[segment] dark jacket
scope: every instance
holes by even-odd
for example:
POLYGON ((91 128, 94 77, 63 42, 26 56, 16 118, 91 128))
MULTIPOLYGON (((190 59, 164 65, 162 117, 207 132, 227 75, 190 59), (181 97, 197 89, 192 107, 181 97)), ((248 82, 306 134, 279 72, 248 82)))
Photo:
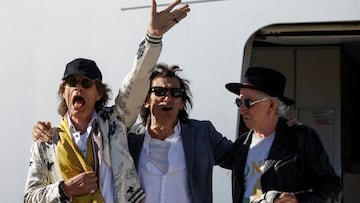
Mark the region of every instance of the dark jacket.
MULTIPOLYGON (((191 194, 192 203, 210 203, 213 201, 212 196, 212 185, 213 165, 221 165, 227 159, 231 158, 232 150, 232 142, 217 132, 211 122, 194 120, 191 119, 186 122, 181 122, 181 135, 185 156, 188 183, 191 194)), ((144 128, 137 126, 137 130, 135 126, 128 135, 129 150, 135 162, 136 168, 138 167, 138 162, 144 139, 144 128)))
MULTIPOLYGON (((261 177, 261 184, 263 193, 270 190, 289 192, 295 192, 300 203, 309 202, 316 202, 323 203, 340 201, 342 194, 342 190, 340 178, 336 174, 329 161, 328 156, 316 132, 310 127, 303 125, 296 125, 288 128, 285 119, 280 118, 276 128, 276 134, 267 159, 265 163, 264 173, 261 177)), ((244 181, 244 170, 248 151, 252 137, 252 130, 250 132, 239 137, 234 144, 234 154, 232 185, 233 183, 233 203, 242 203, 245 190, 244 181)))

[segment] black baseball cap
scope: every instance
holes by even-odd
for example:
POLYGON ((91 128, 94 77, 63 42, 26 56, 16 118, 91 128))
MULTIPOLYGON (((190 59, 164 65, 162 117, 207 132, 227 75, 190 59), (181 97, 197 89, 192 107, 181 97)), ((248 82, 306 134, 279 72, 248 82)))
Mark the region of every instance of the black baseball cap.
POLYGON ((63 78, 61 79, 63 80, 68 77, 74 75, 78 75, 83 76, 89 79, 94 80, 102 80, 102 74, 95 62, 93 60, 82 58, 78 58, 73 60, 66 65, 66 67, 63 78))

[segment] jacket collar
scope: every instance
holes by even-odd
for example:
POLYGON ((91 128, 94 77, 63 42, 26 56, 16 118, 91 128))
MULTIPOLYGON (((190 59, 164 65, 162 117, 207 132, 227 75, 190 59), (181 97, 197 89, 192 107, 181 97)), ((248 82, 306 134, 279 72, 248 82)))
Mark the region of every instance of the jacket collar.
POLYGON ((195 145, 194 147, 195 139, 195 133, 194 128, 189 125, 189 123, 185 122, 180 122, 181 128, 181 136, 183 144, 184 151, 187 168, 188 175, 191 180, 193 172, 194 151, 195 145))
POLYGON ((293 137, 290 131, 290 127, 287 124, 287 120, 284 118, 279 118, 279 120, 276 129, 275 137, 272 145, 267 159, 265 163, 264 173, 275 164, 278 160, 283 158, 286 156, 293 154, 296 149, 296 146, 294 146, 293 137))

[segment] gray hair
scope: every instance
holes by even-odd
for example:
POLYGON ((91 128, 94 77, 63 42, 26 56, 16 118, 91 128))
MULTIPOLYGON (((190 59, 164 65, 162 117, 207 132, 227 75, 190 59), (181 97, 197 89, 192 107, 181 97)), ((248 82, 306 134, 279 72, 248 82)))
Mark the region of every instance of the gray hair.
POLYGON ((269 97, 274 99, 277 105, 276 106, 276 112, 279 117, 286 117, 287 115, 287 114, 289 107, 283 102, 278 98, 277 97, 273 97, 263 92, 259 91, 259 96, 262 98, 269 97))
POLYGON ((281 117, 286 117, 287 115, 287 114, 289 107, 283 102, 279 99, 280 98, 275 97, 274 98, 277 104, 277 115, 281 117))

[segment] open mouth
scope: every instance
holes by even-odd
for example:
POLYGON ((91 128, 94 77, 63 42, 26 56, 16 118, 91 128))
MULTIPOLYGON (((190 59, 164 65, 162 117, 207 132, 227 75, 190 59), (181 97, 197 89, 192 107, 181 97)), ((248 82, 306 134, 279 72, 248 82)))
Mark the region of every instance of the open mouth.
POLYGON ((85 105, 85 103, 86 103, 84 98, 80 96, 74 96, 73 101, 72 99, 73 105, 75 108, 79 108, 85 105))
POLYGON ((162 107, 161 109, 164 111, 171 111, 172 109, 172 107, 162 107))

